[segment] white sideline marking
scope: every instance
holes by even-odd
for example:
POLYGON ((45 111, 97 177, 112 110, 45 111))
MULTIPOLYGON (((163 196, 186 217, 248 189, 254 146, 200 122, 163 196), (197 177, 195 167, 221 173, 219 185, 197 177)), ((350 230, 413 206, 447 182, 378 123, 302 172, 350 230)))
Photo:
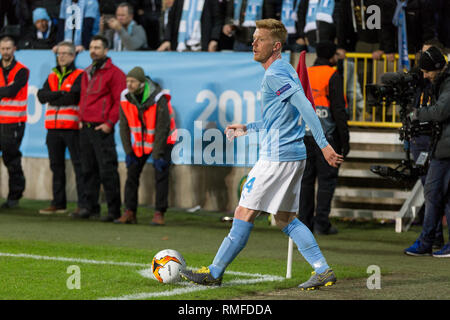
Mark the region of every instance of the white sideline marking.
MULTIPOLYGON (((150 262, 149 264, 126 262, 105 261, 75 258, 45 256, 21 253, 17 254, 0 252, 0 257, 28 258, 30 259, 82 263, 104 265, 111 265, 131 267, 145 267, 146 269, 137 272, 143 277, 155 280, 149 268, 150 262)), ((195 285, 187 282, 180 282, 179 284, 187 287, 183 288, 178 288, 173 290, 160 292, 150 292, 133 294, 116 297, 110 297, 98 298, 101 300, 129 300, 144 299, 160 297, 165 297, 189 293, 197 291, 210 290, 221 287, 195 285)), ((268 275, 246 273, 242 272, 227 271, 224 273, 241 277, 248 277, 251 279, 235 279, 222 284, 222 287, 227 287, 236 285, 249 284, 264 282, 283 281, 283 277, 268 275)))

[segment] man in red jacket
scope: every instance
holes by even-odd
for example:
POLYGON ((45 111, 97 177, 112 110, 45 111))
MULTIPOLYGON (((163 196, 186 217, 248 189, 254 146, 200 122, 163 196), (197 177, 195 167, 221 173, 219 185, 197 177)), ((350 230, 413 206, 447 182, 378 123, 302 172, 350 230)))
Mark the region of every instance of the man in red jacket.
POLYGON ((82 170, 86 180, 87 207, 72 217, 81 218, 98 217, 100 212, 99 199, 99 187, 102 182, 105 193, 108 211, 108 215, 100 219, 105 222, 111 222, 120 217, 120 209, 121 205, 117 155, 114 137, 114 127, 119 118, 120 97, 121 93, 126 87, 126 76, 120 69, 115 66, 107 55, 108 51, 108 41, 102 36, 94 36, 91 40, 89 50, 93 63, 86 69, 81 82, 80 115, 80 138, 82 170))

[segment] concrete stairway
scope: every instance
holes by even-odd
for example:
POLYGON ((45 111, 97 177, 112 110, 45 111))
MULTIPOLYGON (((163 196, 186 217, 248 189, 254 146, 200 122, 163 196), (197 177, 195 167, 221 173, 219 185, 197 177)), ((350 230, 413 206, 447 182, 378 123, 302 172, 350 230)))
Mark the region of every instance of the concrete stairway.
POLYGON ((389 166, 393 168, 397 166, 405 156, 402 143, 399 139, 398 130, 388 130, 365 128, 351 129, 350 136, 351 150, 345 162, 340 169, 338 185, 334 195, 330 217, 341 217, 375 219, 396 220, 396 232, 407 230, 412 219, 423 202, 423 194, 420 182, 416 185, 412 184, 405 185, 381 177, 370 171, 370 165, 376 165, 389 166))

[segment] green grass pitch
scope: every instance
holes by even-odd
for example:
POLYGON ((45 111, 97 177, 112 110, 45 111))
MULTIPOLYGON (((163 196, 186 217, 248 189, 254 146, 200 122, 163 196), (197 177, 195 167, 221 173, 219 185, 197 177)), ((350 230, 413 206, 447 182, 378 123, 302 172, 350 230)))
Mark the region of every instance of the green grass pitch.
MULTIPOLYGON (((450 277, 448 273, 449 259, 440 259, 429 257, 407 257, 401 251, 413 242, 420 232, 420 226, 414 226, 408 233, 396 234, 392 224, 360 223, 335 221, 340 233, 332 236, 317 236, 317 240, 327 260, 339 277, 336 286, 313 292, 300 292, 295 288, 298 284, 308 279, 312 270, 295 248, 293 262, 292 279, 285 279, 288 238, 275 227, 269 226, 266 214, 258 218, 247 246, 230 266, 225 274, 222 287, 216 288, 200 287, 184 282, 169 285, 160 283, 148 277, 150 263, 154 254, 163 249, 174 249, 181 253, 189 267, 195 268, 210 264, 222 240, 228 233, 231 223, 219 221, 224 214, 200 211, 192 214, 182 210, 169 210, 166 215, 166 226, 160 227, 149 226, 153 210, 145 207, 139 209, 137 225, 118 225, 96 221, 76 221, 65 215, 44 216, 37 213, 39 209, 48 205, 45 201, 21 200, 18 208, 0 211, 0 299, 24 300, 33 299, 162 299, 166 300, 277 299, 448 299, 450 277), (371 274, 366 271, 371 264, 381 268, 381 289, 368 290, 367 282, 371 274), (71 287, 73 273, 67 271, 72 265, 79 269, 79 289, 71 287)), ((75 207, 71 202, 69 210, 75 207)))

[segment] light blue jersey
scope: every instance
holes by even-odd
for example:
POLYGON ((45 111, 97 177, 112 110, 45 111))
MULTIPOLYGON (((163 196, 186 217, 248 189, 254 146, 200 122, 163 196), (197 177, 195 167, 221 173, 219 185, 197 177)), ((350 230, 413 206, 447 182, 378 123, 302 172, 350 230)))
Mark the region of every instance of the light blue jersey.
POLYGON ((263 79, 261 88, 262 94, 262 120, 260 121, 247 124, 248 131, 259 131, 262 136, 260 148, 260 159, 271 161, 296 161, 306 159, 306 150, 303 140, 305 132, 305 122, 306 122, 320 148, 326 147, 328 143, 325 137, 319 120, 311 104, 304 94, 301 83, 295 70, 289 63, 281 59, 276 59, 269 67, 266 71, 263 79))

